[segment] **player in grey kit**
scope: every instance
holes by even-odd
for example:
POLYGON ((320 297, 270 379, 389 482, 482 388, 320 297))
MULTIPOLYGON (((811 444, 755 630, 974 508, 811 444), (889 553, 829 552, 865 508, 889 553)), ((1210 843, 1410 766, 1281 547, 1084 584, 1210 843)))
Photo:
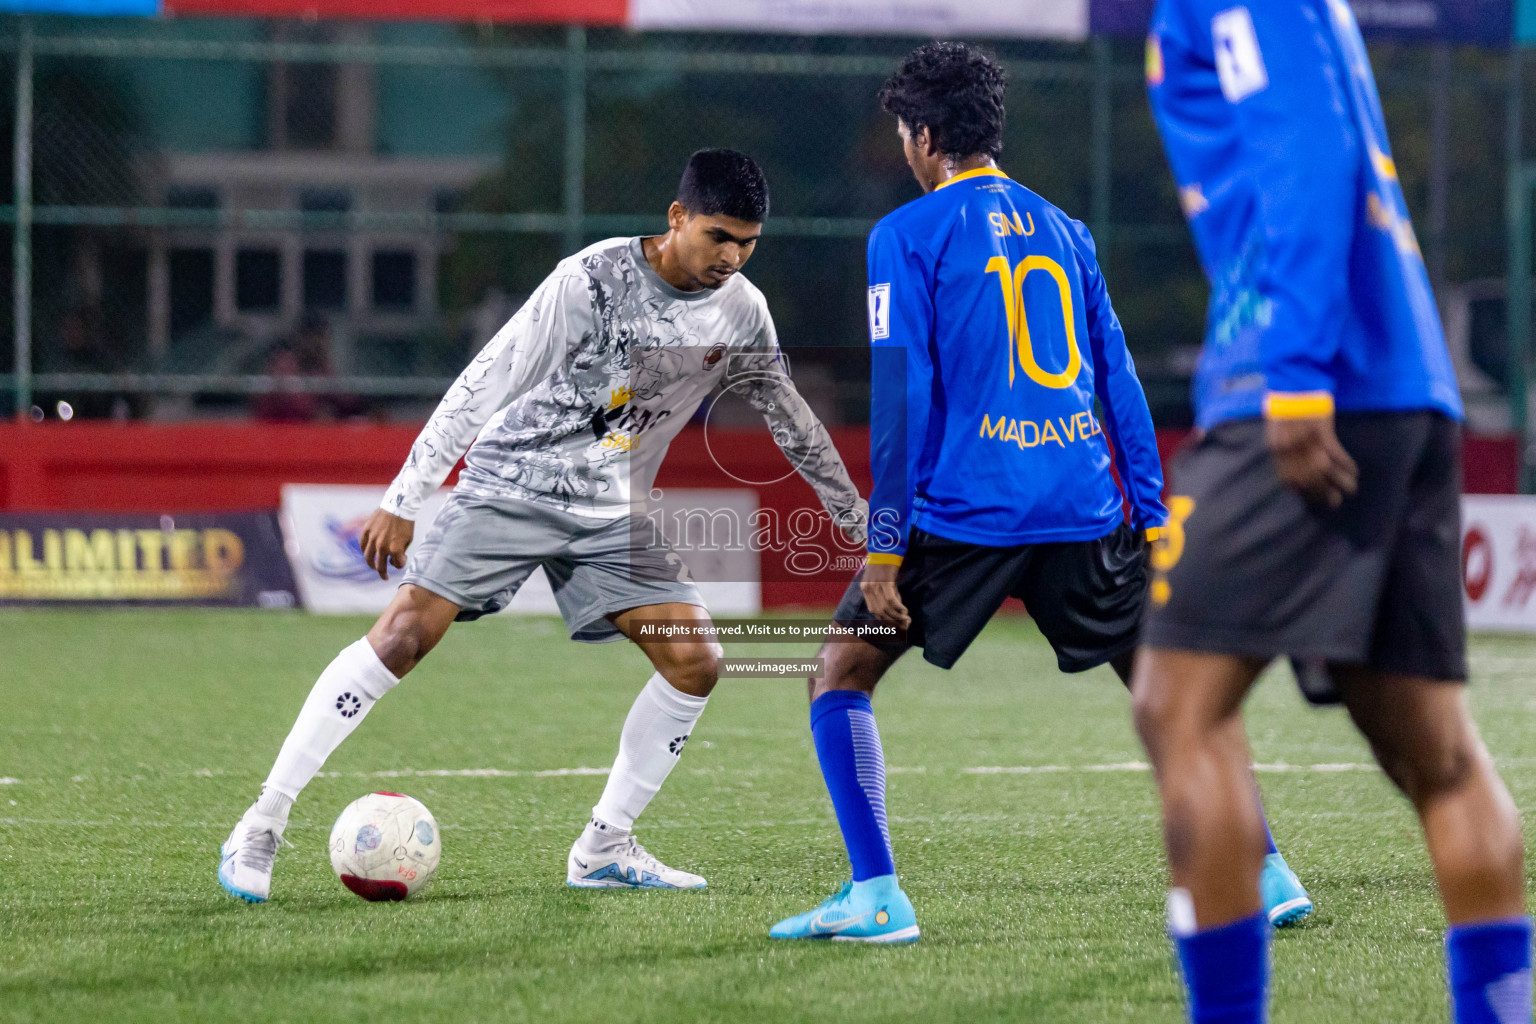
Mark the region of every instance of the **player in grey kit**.
POLYGON ((314 686, 261 791, 223 846, 219 880, 230 893, 254 903, 268 899, 274 859, 293 800, 374 703, 427 655, 453 623, 502 609, 535 568, 544 568, 572 638, 592 642, 633 638, 656 668, 628 715, 604 793, 568 858, 567 884, 583 887, 698 888, 704 878, 662 865, 634 840, 632 824, 670 773, 716 682, 719 645, 704 640, 661 642, 633 637, 635 622, 662 620, 708 624, 708 613, 685 567, 643 512, 667 446, 726 375, 763 415, 776 441, 850 539, 863 543, 867 510, 824 428, 785 374, 772 321, 761 293, 738 273, 755 247, 768 211, 767 182, 749 157, 727 150, 702 150, 687 164, 664 236, 606 240, 564 260, 465 370, 439 405, 361 537, 362 553, 383 578, 389 565, 408 569, 395 597, 367 635, 340 653, 314 686), (462 454, 467 461, 456 488, 406 566, 416 515, 462 454))

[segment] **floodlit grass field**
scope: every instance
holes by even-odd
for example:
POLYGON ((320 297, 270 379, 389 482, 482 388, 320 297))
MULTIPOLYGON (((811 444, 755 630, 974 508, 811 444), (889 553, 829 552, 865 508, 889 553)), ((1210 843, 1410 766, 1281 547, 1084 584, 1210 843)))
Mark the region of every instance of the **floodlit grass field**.
MULTIPOLYGON (((216 848, 251 798, 315 675, 367 623, 279 613, 0 613, 0 1019, 30 1021, 828 1020, 1178 1022, 1182 1003, 1163 929, 1164 878, 1152 786, 1129 724, 1126 696, 1106 669, 1066 679, 1027 620, 996 622, 951 674, 912 658, 898 667, 876 702, 889 760, 891 825, 903 884, 916 903, 924 939, 908 949, 768 942, 769 924, 817 902, 841 882, 847 867, 810 746, 800 681, 723 682, 673 778, 641 822, 640 836, 661 858, 707 875, 707 892, 579 892, 563 886, 564 855, 602 788, 598 775, 535 773, 608 765, 628 703, 650 671, 635 648, 573 646, 553 619, 503 620, 458 627, 418 672, 383 702, 297 805, 268 906, 249 906, 227 897, 215 882, 216 848), (443 827, 445 855, 435 883, 407 904, 365 905, 333 879, 324 848, 332 819, 345 803, 371 788, 398 789, 425 800, 443 827), (495 768, 508 776, 429 774, 495 768)), ((1444 1021, 1440 916, 1414 819, 1369 761, 1341 713, 1309 711, 1279 670, 1262 682, 1249 706, 1250 727, 1276 835, 1320 907, 1307 926, 1277 936, 1275 1021, 1444 1021)), ((1481 638, 1474 643, 1474 706, 1528 822, 1536 821, 1536 641, 1481 638)), ((730 650, 784 656, 811 652, 780 645, 730 650)))

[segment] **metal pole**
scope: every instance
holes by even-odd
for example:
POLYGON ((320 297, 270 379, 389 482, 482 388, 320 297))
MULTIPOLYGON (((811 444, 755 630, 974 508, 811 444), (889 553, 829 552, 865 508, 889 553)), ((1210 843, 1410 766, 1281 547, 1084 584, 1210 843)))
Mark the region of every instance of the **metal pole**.
POLYGON ((13 228, 13 282, 15 413, 18 419, 28 417, 32 406, 31 299, 31 279, 32 263, 31 236, 33 209, 32 180, 33 73, 34 69, 33 36, 30 21, 21 21, 15 88, 14 185, 16 216, 13 228))
POLYGON ((1096 36, 1091 42, 1091 179, 1090 220, 1091 228, 1101 254, 1109 240, 1111 210, 1110 203, 1111 179, 1112 109, 1111 96, 1112 74, 1112 55, 1109 39, 1096 36))
POLYGON ((586 81, 587 41, 584 25, 570 25, 567 29, 565 116, 565 153, 564 210, 566 221, 563 238, 565 255, 580 251, 583 240, 585 139, 586 127, 586 81))
POLYGON ((1430 119, 1430 148, 1428 170, 1428 250, 1427 269, 1432 285, 1438 290, 1444 284, 1446 268, 1446 239, 1448 218, 1450 122, 1451 112, 1451 52, 1449 44, 1443 41, 1435 44, 1432 51, 1432 87, 1430 119))
POLYGON ((1506 136, 1507 166, 1506 223, 1508 252, 1507 316, 1508 332, 1507 387, 1510 403, 1511 425, 1519 446, 1519 486, 1521 493, 1531 493, 1533 484, 1528 448, 1527 370, 1530 346, 1532 301, 1531 292, 1531 225, 1529 213, 1531 186, 1523 160, 1522 129, 1523 50, 1516 46, 1511 48, 1509 63, 1506 136))

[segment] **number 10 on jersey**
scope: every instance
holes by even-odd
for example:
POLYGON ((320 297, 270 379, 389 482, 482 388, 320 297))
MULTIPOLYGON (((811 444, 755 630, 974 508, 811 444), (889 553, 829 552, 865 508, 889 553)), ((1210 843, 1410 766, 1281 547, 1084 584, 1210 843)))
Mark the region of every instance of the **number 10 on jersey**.
POLYGON ((1076 338, 1070 283, 1062 266, 1048 256, 1030 255, 1011 268, 1007 256, 994 256, 986 263, 985 274, 998 273, 1007 320, 1009 384, 1011 388, 1016 376, 1015 362, 1031 380, 1047 388, 1066 389, 1074 383, 1081 369, 1081 357, 1076 338), (1024 285, 1029 274, 1036 271, 1048 273, 1057 285, 1068 351, 1066 369, 1055 373, 1047 371, 1038 364, 1035 357, 1024 298, 1024 285))

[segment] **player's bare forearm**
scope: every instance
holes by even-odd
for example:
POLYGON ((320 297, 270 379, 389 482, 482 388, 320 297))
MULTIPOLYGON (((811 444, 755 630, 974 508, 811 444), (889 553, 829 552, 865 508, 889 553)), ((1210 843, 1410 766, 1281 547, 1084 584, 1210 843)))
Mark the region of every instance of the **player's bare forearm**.
POLYGON ((910 615, 901 598, 896 583, 899 566, 887 564, 865 564, 859 586, 867 607, 882 622, 906 630, 911 624, 910 615))
POLYGON ((360 536, 359 542, 366 564, 380 575, 381 580, 388 580, 388 566, 404 568, 406 564, 406 552, 414 537, 414 522, 400 517, 380 508, 372 513, 360 536))
POLYGON ((1358 467, 1336 437, 1333 414, 1311 417, 1270 417, 1265 420, 1266 440, 1282 482, 1308 499, 1336 508, 1358 488, 1358 467))

